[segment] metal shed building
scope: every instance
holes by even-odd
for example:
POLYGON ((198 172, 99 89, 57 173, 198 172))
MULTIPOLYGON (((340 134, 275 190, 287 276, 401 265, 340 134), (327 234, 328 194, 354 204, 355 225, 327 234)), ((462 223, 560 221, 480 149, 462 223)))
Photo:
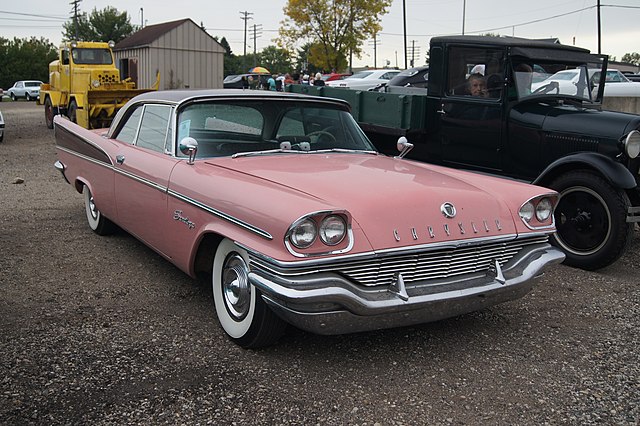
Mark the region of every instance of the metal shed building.
POLYGON ((180 20, 147 26, 118 43, 113 50, 122 78, 130 78, 137 83, 138 88, 152 87, 156 80, 156 73, 160 72, 160 89, 195 88, 223 88, 223 60, 225 49, 203 29, 190 19, 180 20))

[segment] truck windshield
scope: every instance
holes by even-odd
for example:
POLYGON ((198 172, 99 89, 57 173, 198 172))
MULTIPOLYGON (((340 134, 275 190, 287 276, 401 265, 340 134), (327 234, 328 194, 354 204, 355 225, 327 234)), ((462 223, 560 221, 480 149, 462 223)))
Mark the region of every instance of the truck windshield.
POLYGON ((75 64, 86 64, 109 65, 113 63, 111 53, 109 49, 103 48, 76 48, 72 50, 72 59, 75 64))
POLYGON ((587 64, 576 66, 575 64, 553 63, 526 63, 515 63, 513 67, 514 82, 518 98, 522 98, 545 95, 546 96, 552 95, 569 96, 575 97, 585 101, 591 101, 595 96, 593 83, 589 81, 589 74, 587 70, 587 64))

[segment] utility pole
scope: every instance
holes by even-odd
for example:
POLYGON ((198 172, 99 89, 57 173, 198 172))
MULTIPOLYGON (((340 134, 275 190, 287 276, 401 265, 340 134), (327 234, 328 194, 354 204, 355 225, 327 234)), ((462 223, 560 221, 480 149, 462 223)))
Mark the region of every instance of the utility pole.
POLYGON ((466 34, 465 33, 465 24, 466 6, 466 0, 463 0, 463 6, 462 23, 462 35, 466 34))
POLYGON ((404 68, 407 69, 407 41, 406 20, 406 7, 405 0, 403 0, 402 4, 403 10, 403 31, 404 53, 404 68))
POLYGON ((144 12, 142 7, 141 6, 140 11, 141 21, 140 26, 141 30, 144 26, 144 12))
POLYGON ((260 37, 262 34, 262 24, 253 24, 253 29, 249 31, 252 33, 253 41, 254 67, 258 66, 257 61, 257 37, 260 37))
POLYGON ((74 7, 72 9, 74 22, 75 32, 75 39, 78 40, 79 38, 78 16, 79 14, 79 4, 82 0, 72 0, 70 4, 74 7))
POLYGON ((598 54, 601 54, 601 7, 600 0, 598 0, 597 3, 597 23, 598 43, 598 54))
POLYGON ((379 40, 377 40, 377 34, 374 34, 373 37, 373 42, 369 44, 371 45, 372 43, 373 47, 373 67, 376 68, 377 68, 377 45, 379 44, 379 40))
POLYGON ((240 11, 241 17, 240 19, 244 20, 244 49, 243 53, 245 57, 246 56, 247 38, 247 21, 250 19, 254 19, 250 16, 254 14, 246 11, 240 11))

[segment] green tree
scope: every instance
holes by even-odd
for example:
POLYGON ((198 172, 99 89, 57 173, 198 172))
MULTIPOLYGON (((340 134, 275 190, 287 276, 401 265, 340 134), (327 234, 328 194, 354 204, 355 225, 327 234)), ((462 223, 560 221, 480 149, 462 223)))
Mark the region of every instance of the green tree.
POLYGON ((34 37, 21 39, 15 38, 12 40, 0 37, 0 87, 5 88, 11 87, 16 80, 33 79, 47 82, 49 73, 48 68, 49 63, 58 57, 56 48, 49 40, 42 38, 38 39, 34 37))
POLYGON ((101 10, 94 9, 88 17, 86 13, 78 16, 78 27, 76 32, 75 20, 73 18, 63 24, 63 39, 68 40, 99 41, 111 41, 118 42, 131 35, 136 29, 131 23, 127 11, 121 13, 115 8, 109 6, 101 10))
POLYGON ((319 46, 310 49, 309 61, 320 68, 328 70, 341 68, 342 63, 351 53, 357 57, 361 56, 363 42, 381 31, 381 16, 387 12, 387 8, 391 5, 392 0, 334 0, 327 2, 310 2, 302 0, 288 0, 284 8, 285 18, 279 30, 280 37, 278 41, 279 46, 291 51, 299 41, 309 41, 319 46))
POLYGON ((632 64, 638 66, 640 66, 640 54, 636 52, 632 52, 634 53, 625 53, 622 57, 621 61, 624 62, 632 64))
POLYGON ((293 68, 291 57, 290 53, 286 50, 275 46, 266 46, 260 53, 260 65, 268 69, 272 73, 283 73, 290 72, 293 68))

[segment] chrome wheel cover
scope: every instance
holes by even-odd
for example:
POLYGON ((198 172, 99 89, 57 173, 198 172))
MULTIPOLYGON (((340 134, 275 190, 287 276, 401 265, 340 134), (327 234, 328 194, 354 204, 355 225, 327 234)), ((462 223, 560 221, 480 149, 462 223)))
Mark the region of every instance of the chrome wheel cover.
POLYGON ((226 260, 222 272, 222 289, 225 306, 231 317, 237 321, 241 321, 248 314, 251 303, 251 288, 248 278, 248 268, 243 258, 238 253, 232 253, 226 260))

